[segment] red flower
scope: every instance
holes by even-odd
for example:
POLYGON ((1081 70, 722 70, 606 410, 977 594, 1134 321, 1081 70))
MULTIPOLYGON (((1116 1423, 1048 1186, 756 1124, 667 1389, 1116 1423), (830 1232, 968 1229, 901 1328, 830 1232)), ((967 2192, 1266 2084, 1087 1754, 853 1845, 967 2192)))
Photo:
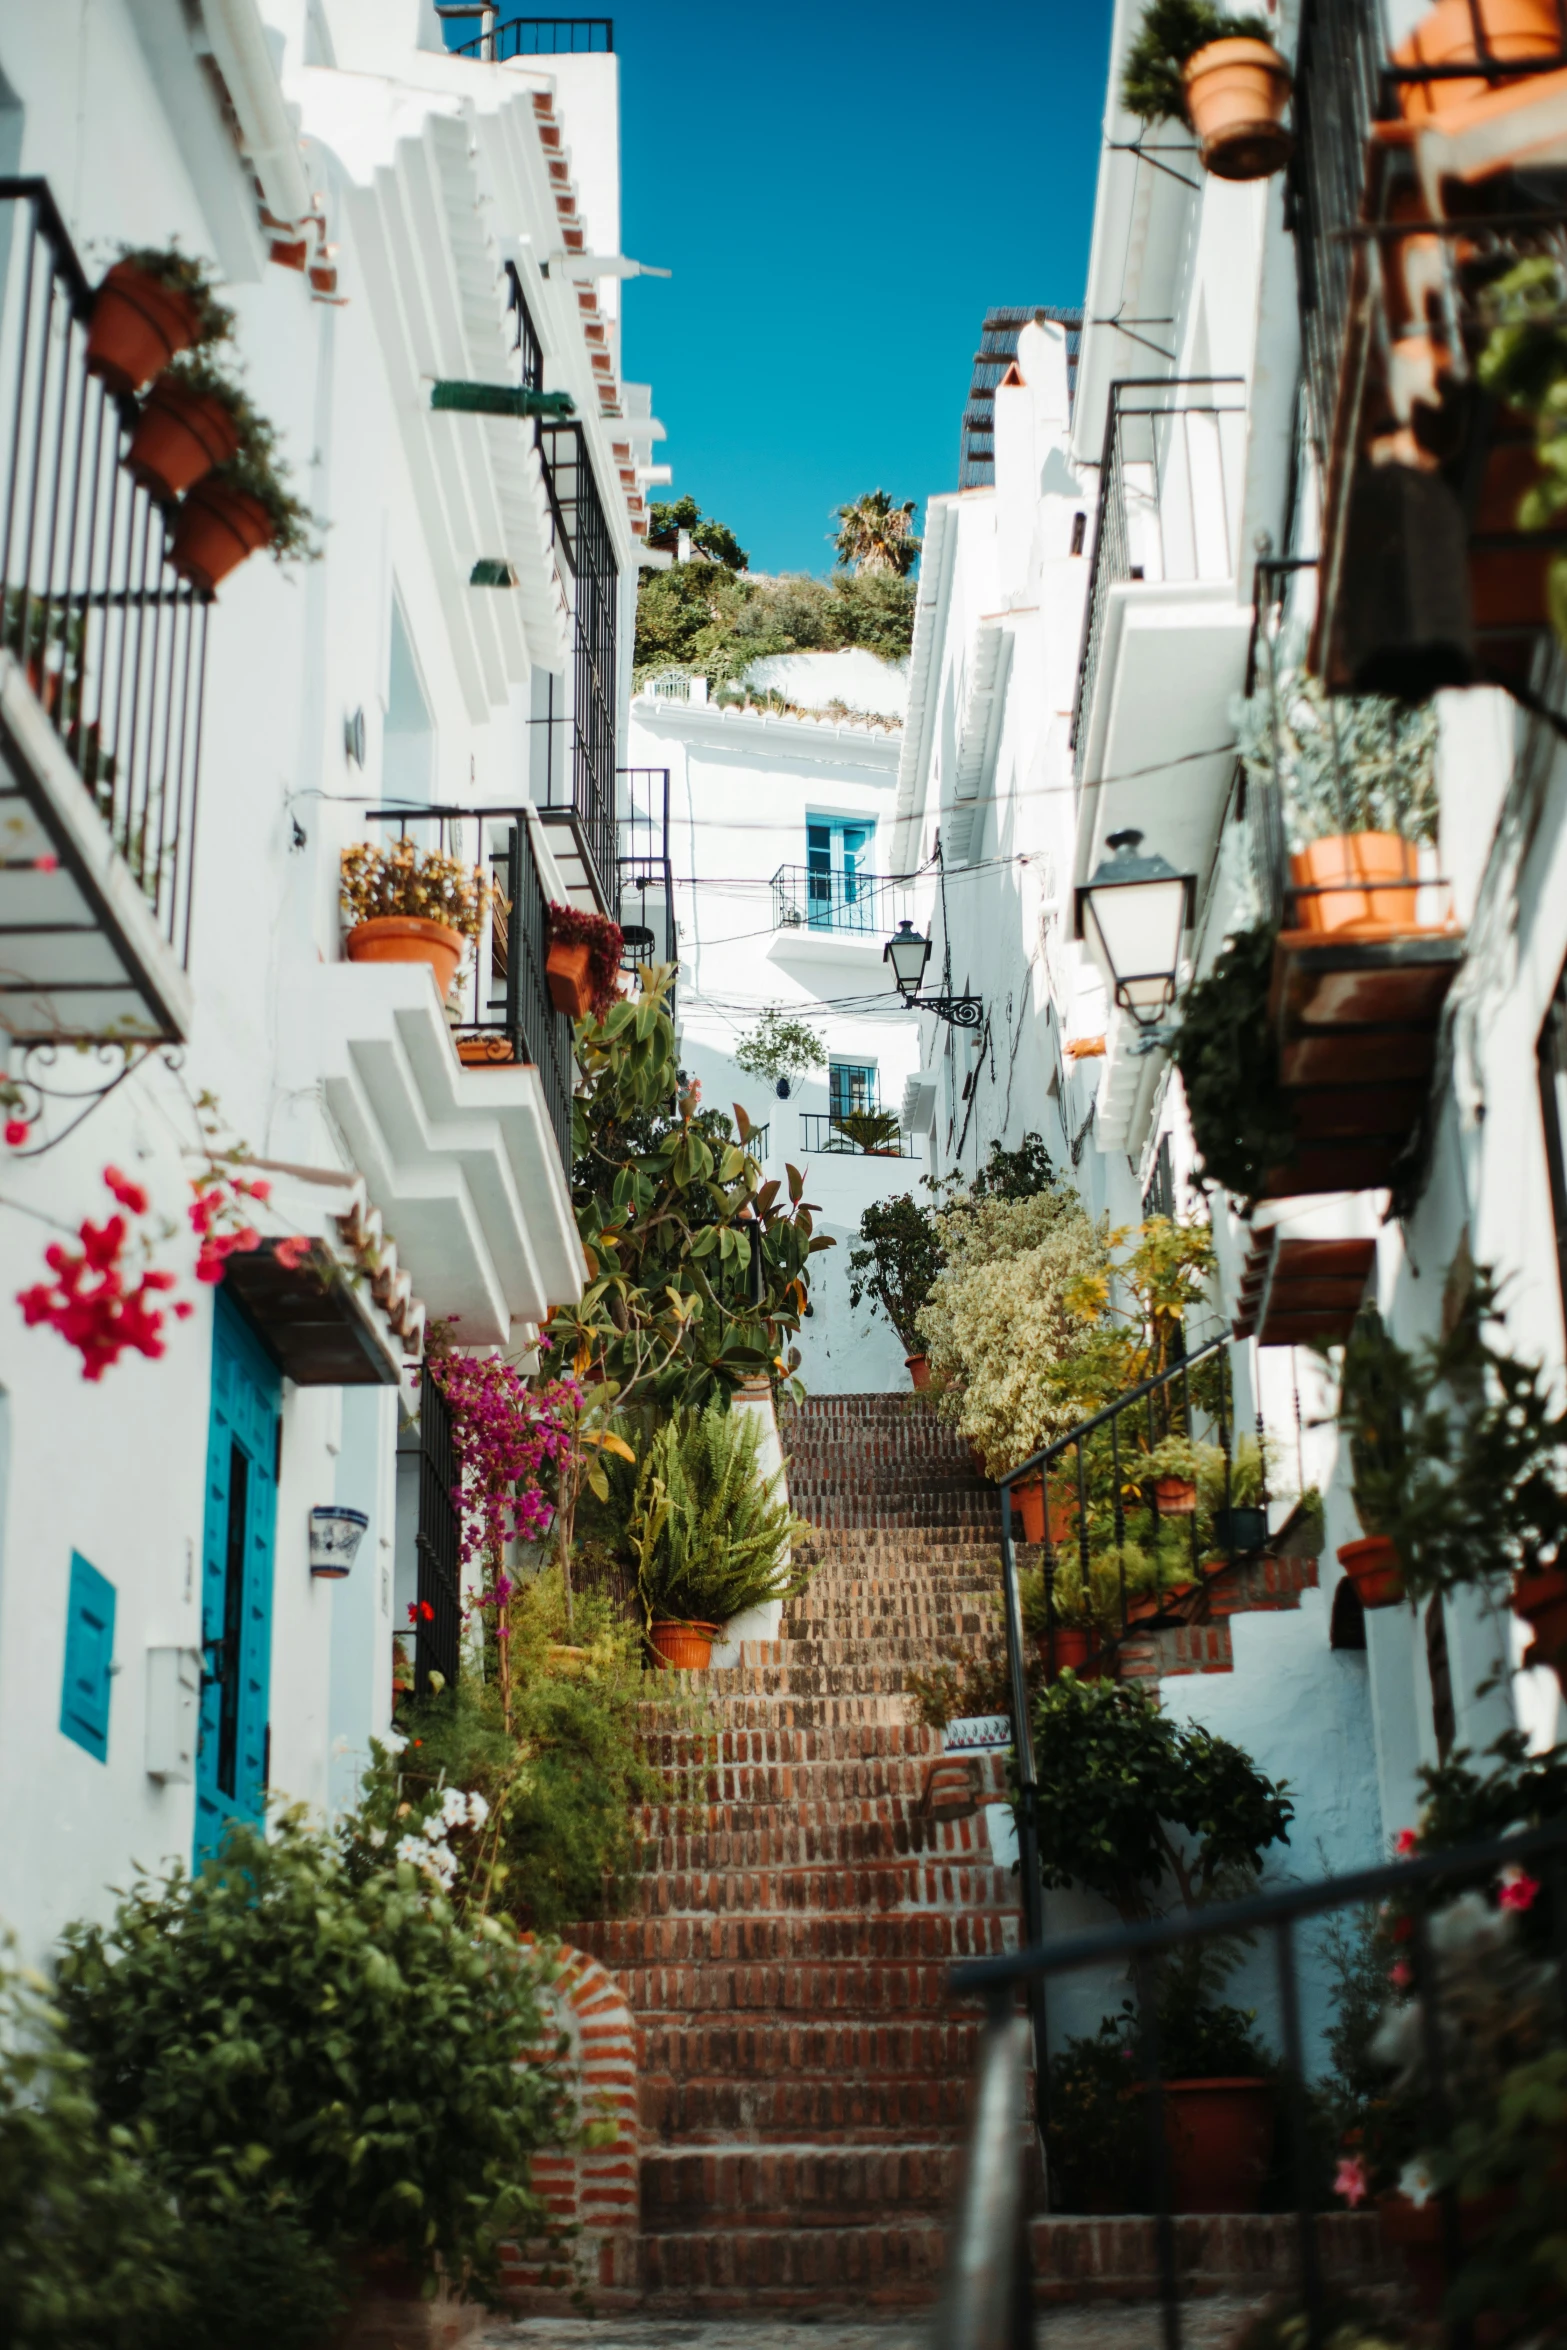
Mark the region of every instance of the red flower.
POLYGON ((1407 1960, 1399 1959, 1389 1971, 1389 1979, 1398 1990, 1408 1989, 1413 1980, 1413 1969, 1407 1960))
POLYGON ((1395 1852, 1398 1857, 1410 1857, 1417 1851, 1419 1839, 1417 1830, 1406 1827, 1398 1832, 1395 1842, 1395 1852))
POLYGON ((1499 1881, 1498 1896, 1499 1905, 1503 1910, 1525 1912, 1532 1907, 1541 1890, 1540 1881, 1533 1879, 1520 1865, 1512 1864, 1503 1870, 1499 1881))
POLYGON ((305 1235, 293 1235, 282 1238, 275 1244, 274 1253, 276 1261, 287 1269, 296 1269, 307 1260, 312 1251, 313 1243, 310 1237, 305 1235))
POLYGON ((144 1187, 128 1179, 116 1167, 110 1166, 104 1169, 104 1181, 118 1203, 133 1214, 141 1215, 146 1213, 149 1205, 149 1197, 144 1187))
POLYGON ((59 856, 51 852, 39 855, 33 861, 33 869, 42 872, 53 872, 59 868, 60 861, 59 856))
POLYGON ((13 1118, 6 1121, 4 1128, 4 1139, 7 1145, 16 1148, 26 1143, 30 1133, 30 1125, 25 1119, 13 1118))
POLYGON ((411 1624, 416 1624, 421 1620, 432 1621, 434 1614, 433 1605, 427 1601, 421 1600, 408 1604, 408 1618, 411 1624))

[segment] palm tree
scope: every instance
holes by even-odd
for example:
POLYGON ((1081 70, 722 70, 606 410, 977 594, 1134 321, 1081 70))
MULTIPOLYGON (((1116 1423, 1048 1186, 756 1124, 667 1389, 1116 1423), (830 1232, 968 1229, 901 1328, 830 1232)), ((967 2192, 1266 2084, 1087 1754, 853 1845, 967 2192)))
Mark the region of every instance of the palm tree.
POLYGON ((901 577, 908 574, 919 554, 922 541, 913 533, 914 500, 897 507, 884 491, 879 488, 833 510, 832 518, 840 524, 835 540, 839 565, 852 566, 856 573, 888 572, 901 577))

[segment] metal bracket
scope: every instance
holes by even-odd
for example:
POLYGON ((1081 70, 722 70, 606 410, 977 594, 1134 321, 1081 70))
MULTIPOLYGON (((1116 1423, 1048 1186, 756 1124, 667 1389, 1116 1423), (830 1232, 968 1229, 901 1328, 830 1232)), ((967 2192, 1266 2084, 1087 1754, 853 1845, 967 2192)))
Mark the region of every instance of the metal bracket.
POLYGON ((974 996, 909 996, 904 999, 909 1008, 930 1012, 957 1028, 977 1029, 983 1022, 983 1000, 974 996))

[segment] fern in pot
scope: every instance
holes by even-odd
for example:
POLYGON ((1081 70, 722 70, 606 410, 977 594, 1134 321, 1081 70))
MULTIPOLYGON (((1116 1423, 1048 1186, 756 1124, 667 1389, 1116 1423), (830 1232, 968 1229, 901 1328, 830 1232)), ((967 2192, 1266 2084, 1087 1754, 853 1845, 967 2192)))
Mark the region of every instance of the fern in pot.
POLYGON ((678 1410, 656 1428, 639 1463, 627 1524, 627 1540, 635 1563, 636 1587, 653 1653, 663 1664, 680 1669, 706 1669, 713 1642, 725 1624, 752 1609, 802 1592, 810 1570, 792 1559, 792 1542, 807 1529, 760 1465, 761 1423, 756 1415, 713 1404, 703 1411, 678 1410))

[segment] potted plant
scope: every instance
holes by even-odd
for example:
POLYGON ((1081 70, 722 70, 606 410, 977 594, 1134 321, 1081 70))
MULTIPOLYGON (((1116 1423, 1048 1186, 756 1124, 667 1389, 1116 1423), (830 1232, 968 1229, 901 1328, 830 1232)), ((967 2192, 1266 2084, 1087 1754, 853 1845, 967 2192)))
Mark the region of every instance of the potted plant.
POLYGON ((1237 1438, 1228 1459, 1220 1446, 1199 1445, 1197 1477, 1201 1510, 1211 1519, 1214 1542, 1227 1552, 1248 1553, 1261 1550, 1268 1542, 1268 1486, 1273 1450, 1271 1440, 1252 1437, 1237 1438))
POLYGON ((1248 180, 1268 177, 1286 163, 1294 145, 1283 120, 1292 89, 1289 66, 1271 42, 1268 20, 1257 15, 1226 16, 1208 0, 1150 0, 1124 63, 1122 105, 1146 122, 1186 119, 1197 136, 1205 169, 1225 179, 1248 180))
POLYGON ((908 1193, 869 1204, 861 1214, 858 1245, 851 1249, 848 1261, 850 1305, 857 1308, 868 1295, 882 1308, 905 1350, 905 1359, 915 1389, 925 1390, 930 1384, 930 1364, 916 1328, 918 1315, 928 1301, 932 1284, 946 1259, 936 1232, 934 1211, 908 1193))
POLYGON ((1268 1012, 1276 936, 1268 925, 1259 925, 1229 939, 1209 974, 1191 985, 1183 1002, 1175 1052, 1203 1175, 1245 1200, 1261 1196, 1271 1174, 1290 1161, 1296 1145, 1295 1115, 1279 1082, 1278 1059, 1268 1012))
POLYGON ((236 457, 243 438, 255 432, 255 412, 232 376, 198 353, 162 371, 150 388, 124 461, 128 469, 159 500, 172 503, 214 469, 236 457))
POLYGON ((827 1066, 827 1053, 817 1032, 777 1004, 764 1009, 756 1028, 743 1036, 735 1054, 736 1064, 746 1073, 771 1082, 779 1099, 788 1099, 803 1075, 809 1070, 827 1066))
POLYGON ((1405 1419, 1414 1400, 1411 1359, 1391 1340, 1375 1306, 1362 1307, 1345 1347, 1341 1379, 1340 1418, 1348 1433, 1354 1503, 1364 1535, 1338 1548, 1338 1560, 1365 1608, 1376 1609, 1397 1605, 1406 1597, 1402 1563, 1391 1530, 1396 1523, 1408 1466, 1409 1442, 1405 1419))
POLYGON ((124 247, 97 291, 88 328, 85 365, 119 398, 130 396, 168 365, 180 352, 226 340, 232 332, 234 314, 216 300, 211 279, 203 264, 177 250, 124 247))
POLYGON ((588 1016, 603 1017, 620 997, 620 967, 624 949, 622 929, 606 915, 552 902, 549 908, 550 940, 546 961, 546 978, 553 1005, 575 1020, 588 1016))
POLYGON ((443 1002, 449 993, 467 942, 478 939, 494 885, 481 867, 470 867, 440 852, 423 851, 406 835, 386 844, 359 842, 341 852, 341 905, 350 922, 345 945, 349 961, 423 963, 429 967, 443 1002))
POLYGON ((1080 1563, 1074 1551, 1057 1562, 1048 1583, 1043 1565, 1026 1570, 1018 1577, 1020 1609, 1025 1631, 1034 1641, 1051 1679, 1068 1670, 1087 1678, 1095 1669, 1090 1662, 1102 1643, 1101 1635, 1117 1628, 1111 1594, 1097 1562, 1091 1567, 1088 1593, 1084 1589, 1080 1563))
MULTIPOLYGON (((1553 0, 1439 0, 1391 55, 1395 65, 1449 67, 1478 59, 1475 34, 1477 23, 1483 32, 1487 57, 1504 63, 1557 57, 1563 34, 1553 0)), ((1480 75, 1396 85, 1400 110, 1406 119, 1419 123, 1465 108, 1478 98, 1502 102, 1500 110, 1530 104, 1534 96, 1528 76, 1498 88, 1480 75)))
POLYGON ((847 1137, 865 1155, 898 1157, 901 1131, 898 1113, 891 1111, 858 1109, 845 1112, 834 1122, 836 1129, 847 1137))
POLYGON ((1054 1549, 1067 1541, 1077 1521, 1078 1509, 1077 1495, 1068 1483, 1059 1480, 1048 1486, 1042 1471, 1013 1482, 1011 1491, 1021 1519, 1024 1542, 1043 1545, 1047 1538, 1054 1549))
POLYGON ((1248 785, 1278 788, 1291 855, 1294 928, 1319 932, 1416 932, 1420 847, 1437 843, 1438 803, 1435 763, 1438 728, 1435 710, 1376 696, 1327 696, 1318 680, 1289 668, 1243 705, 1238 731, 1248 785))
MULTIPOLYGON (((1080 1886, 1108 1900, 1128 1924, 1165 1912, 1172 1895, 1189 1912, 1257 1883, 1265 1850, 1287 1840, 1294 1807, 1285 1782, 1271 1782, 1242 1749, 1198 1726, 1175 1721, 1134 1684, 1064 1678, 1034 1694, 1032 1713, 1039 1798, 1037 1810, 1041 1879, 1046 1887, 1080 1886)), ((1250 2016, 1215 2002, 1214 1953, 1193 1943, 1162 1961, 1156 1986, 1167 2131, 1177 2210, 1256 2209, 1272 2141, 1274 2092, 1269 2062, 1252 2037, 1250 2016)))
MULTIPOLYGON (((1567 297, 1567 274, 1556 259, 1539 254, 1519 261, 1485 291, 1481 306, 1490 333, 1475 363, 1478 381, 1508 415, 1527 422, 1534 446, 1522 452, 1505 440, 1491 451, 1477 527, 1545 531, 1557 529, 1567 497, 1567 441, 1559 389, 1567 375, 1567 332, 1562 323, 1567 297), (1500 511, 1484 512, 1487 499, 1499 503, 1500 511)), ((1535 563, 1509 550, 1490 585, 1523 587, 1522 618, 1526 623, 1546 620, 1567 644, 1567 558, 1559 552, 1535 563)))
POLYGON ((1172 1434, 1162 1439, 1139 1464, 1142 1483, 1152 1486, 1154 1501, 1160 1516, 1195 1516, 1198 1505, 1198 1482, 1201 1448, 1184 1435, 1172 1434))
POLYGON ((651 1650, 661 1664, 678 1669, 705 1669, 721 1626, 752 1609, 803 1591, 810 1569, 792 1564, 791 1546, 803 1527, 758 1464, 762 1425, 758 1415, 713 1404, 701 1411, 680 1407, 661 1423, 647 1443, 630 1492, 626 1528, 651 1650))
POLYGON ((255 552, 267 547, 278 563, 314 559, 320 551, 310 536, 311 516, 287 488, 287 470, 278 459, 275 429, 245 402, 235 413, 242 435, 237 453, 201 478, 181 503, 168 556, 175 570, 205 594, 213 594, 218 584, 255 552))

